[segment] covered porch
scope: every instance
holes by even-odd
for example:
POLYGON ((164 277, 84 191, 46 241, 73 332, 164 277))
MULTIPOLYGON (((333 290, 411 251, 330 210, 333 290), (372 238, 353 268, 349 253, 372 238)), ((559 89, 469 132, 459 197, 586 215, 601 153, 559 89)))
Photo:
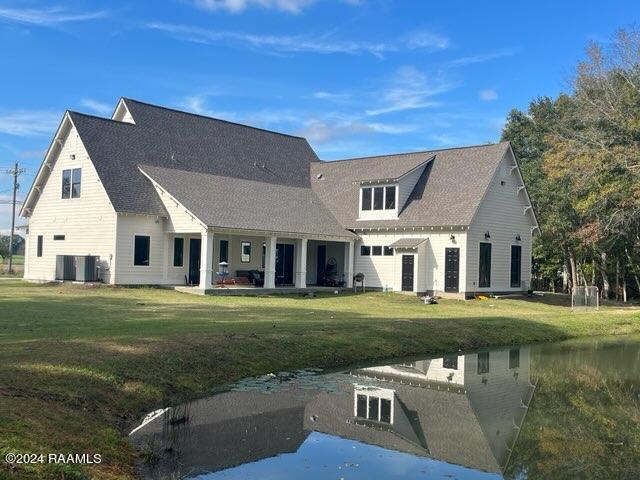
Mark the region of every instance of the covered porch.
POLYGON ((270 232, 250 232, 206 229, 206 231, 185 233, 169 232, 165 234, 165 284, 189 293, 241 294, 254 293, 295 293, 311 288, 318 290, 352 287, 355 239, 299 235, 270 232))

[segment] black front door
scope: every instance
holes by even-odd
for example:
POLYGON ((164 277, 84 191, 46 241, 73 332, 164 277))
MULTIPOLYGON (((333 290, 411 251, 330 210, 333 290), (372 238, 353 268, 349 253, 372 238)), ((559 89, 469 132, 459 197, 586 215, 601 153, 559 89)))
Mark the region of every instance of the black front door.
POLYGON ((459 292, 459 248, 445 248, 445 292, 459 292))
POLYGON ((283 285, 289 285, 293 284, 293 262, 294 246, 291 244, 276 244, 276 284, 283 285))
POLYGON ((414 255, 402 255, 402 291, 413 291, 414 281, 414 255))
POLYGON ((188 278, 189 284, 194 285, 199 284, 200 276, 201 243, 201 239, 197 239, 191 238, 189 244, 189 273, 188 278))
POLYGON ((316 268, 317 276, 317 282, 316 280, 317 285, 323 285, 325 281, 324 276, 325 278, 326 258, 326 245, 319 245, 317 251, 317 270, 316 268))

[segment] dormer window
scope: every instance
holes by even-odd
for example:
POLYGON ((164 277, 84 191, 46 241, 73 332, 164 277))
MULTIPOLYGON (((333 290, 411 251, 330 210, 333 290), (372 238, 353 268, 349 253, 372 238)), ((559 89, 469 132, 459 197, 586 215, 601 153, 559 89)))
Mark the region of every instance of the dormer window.
POLYGON ((372 209, 372 188, 363 188, 362 191, 362 209, 363 211, 367 210, 368 211, 372 209))
POLYGON ((374 188, 373 203, 373 209, 376 210, 383 210, 384 188, 382 187, 376 187, 374 188))
POLYGON ((385 187, 385 209, 390 210, 392 210, 396 208, 396 187, 394 186, 389 186, 385 187))
POLYGON ((362 188, 361 201, 361 211, 382 210, 395 210, 396 206, 396 185, 391 186, 375 187, 366 187, 362 188))

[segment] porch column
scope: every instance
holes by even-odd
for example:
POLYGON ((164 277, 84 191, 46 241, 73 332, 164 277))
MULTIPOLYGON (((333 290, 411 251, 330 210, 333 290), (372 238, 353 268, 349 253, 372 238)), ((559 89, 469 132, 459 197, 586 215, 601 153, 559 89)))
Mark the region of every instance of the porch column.
POLYGON ((295 288, 306 288, 307 259, 307 239, 303 238, 299 239, 296 245, 296 265, 295 288))
POLYGON ((211 288, 212 284, 213 274, 212 264, 213 260, 214 236, 213 232, 207 230, 201 234, 201 247, 200 270, 200 277, 199 288, 204 290, 205 289, 211 288))
POLYGON ((346 285, 347 288, 353 288, 353 282, 354 254, 354 243, 356 243, 352 240, 345 244, 345 249, 344 262, 345 260, 344 270, 346 285))
POLYGON ((266 246, 265 261, 265 269, 264 288, 275 288, 276 259, 276 245, 277 237, 271 236, 265 239, 266 246))

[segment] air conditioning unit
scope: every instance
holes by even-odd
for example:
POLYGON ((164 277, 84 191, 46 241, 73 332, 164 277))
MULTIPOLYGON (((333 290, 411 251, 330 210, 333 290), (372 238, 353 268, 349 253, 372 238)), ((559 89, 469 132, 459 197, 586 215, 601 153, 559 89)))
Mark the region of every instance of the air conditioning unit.
POLYGON ((85 282, 93 282, 98 281, 98 261, 99 257, 95 256, 76 256, 76 281, 85 282))

